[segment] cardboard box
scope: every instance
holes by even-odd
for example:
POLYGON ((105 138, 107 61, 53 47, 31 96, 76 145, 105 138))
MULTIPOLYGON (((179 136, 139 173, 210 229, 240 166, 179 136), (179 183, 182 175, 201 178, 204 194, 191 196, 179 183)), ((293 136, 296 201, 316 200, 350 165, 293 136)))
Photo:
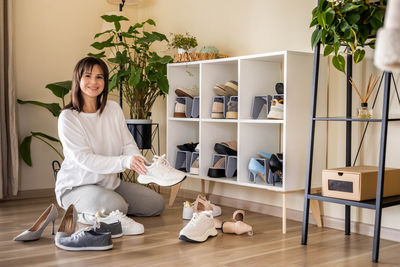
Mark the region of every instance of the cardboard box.
MULTIPOLYGON (((326 169, 322 171, 322 195, 324 196, 359 201, 364 200, 375 199, 376 197, 377 180, 378 172, 378 167, 374 166, 355 166, 353 167, 347 167, 332 169, 326 169)), ((384 178, 384 191, 383 196, 385 197, 397 195, 400 195, 400 169, 386 168, 384 178)))

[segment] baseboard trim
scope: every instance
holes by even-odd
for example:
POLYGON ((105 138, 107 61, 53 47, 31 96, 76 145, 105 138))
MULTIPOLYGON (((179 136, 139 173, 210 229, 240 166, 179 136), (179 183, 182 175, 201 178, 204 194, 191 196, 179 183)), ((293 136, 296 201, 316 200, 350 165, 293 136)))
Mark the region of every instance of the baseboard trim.
MULTIPOLYGON (((281 207, 260 203, 238 199, 217 195, 206 195, 212 202, 216 204, 250 211, 278 217, 282 217, 282 211, 281 207)), ((374 225, 358 222, 351 222, 351 232, 373 237, 374 232, 374 225)), ((344 226, 345 224, 344 219, 335 218, 322 215, 323 226, 344 231, 344 226)), ((392 240, 390 241, 400 242, 400 230, 386 227, 381 227, 381 239, 392 240)), ((287 219, 302 222, 304 212, 287 208, 287 219)), ((200 192, 186 189, 179 189, 178 196, 188 199, 195 199, 200 192)), ((316 224, 313 217, 309 215, 310 224, 316 224)), ((168 195, 169 191, 162 191, 164 193, 168 195)))
POLYGON ((13 200, 30 199, 36 198, 51 197, 55 197, 55 193, 54 188, 49 188, 45 189, 41 189, 29 190, 19 191, 17 195, 3 199, 1 199, 5 201, 9 200, 13 200))

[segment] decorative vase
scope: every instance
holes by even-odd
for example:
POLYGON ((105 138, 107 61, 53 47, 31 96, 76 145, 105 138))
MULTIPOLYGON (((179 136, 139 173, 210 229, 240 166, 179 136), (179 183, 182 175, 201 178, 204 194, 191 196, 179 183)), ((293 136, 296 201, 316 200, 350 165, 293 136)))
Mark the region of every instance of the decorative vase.
POLYGON ((151 149, 152 145, 152 120, 127 119, 126 120, 126 121, 128 128, 133 136, 137 145, 139 149, 151 149))
POLYGON ((358 109, 358 118, 367 119, 371 118, 372 116, 372 109, 368 108, 368 103, 365 102, 364 101, 358 109))
POLYGON ((191 48, 187 50, 180 48, 178 48, 178 54, 193 53, 195 52, 195 48, 191 48))

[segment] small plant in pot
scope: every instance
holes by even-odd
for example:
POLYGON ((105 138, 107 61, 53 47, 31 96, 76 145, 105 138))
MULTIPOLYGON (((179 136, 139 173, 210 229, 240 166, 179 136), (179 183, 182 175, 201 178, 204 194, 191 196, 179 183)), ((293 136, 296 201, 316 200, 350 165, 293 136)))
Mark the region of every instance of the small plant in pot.
POLYGON ((192 53, 194 52, 194 48, 198 46, 197 39, 193 36, 188 33, 184 34, 172 34, 171 32, 172 37, 172 41, 168 45, 172 48, 177 48, 178 50, 178 54, 188 53, 192 53))
POLYGON ((90 53, 87 55, 105 59, 110 69, 110 76, 109 91, 117 89, 121 90, 125 101, 129 107, 130 117, 131 120, 127 120, 128 126, 134 136, 139 148, 144 149, 151 149, 151 120, 148 120, 151 109, 159 96, 164 96, 168 94, 169 86, 167 78, 167 64, 173 61, 170 56, 160 56, 155 52, 150 50, 151 45, 156 42, 168 42, 167 37, 163 34, 156 32, 149 32, 144 30, 144 26, 156 26, 155 22, 151 19, 130 26, 127 31, 122 30, 120 21, 129 21, 127 17, 115 15, 104 15, 100 17, 105 21, 114 25, 112 29, 96 34, 94 38, 106 37, 104 41, 94 42, 91 46, 101 52, 96 54, 90 53))
POLYGON ((387 0, 374 1, 364 0, 355 1, 351 0, 340 0, 334 1, 320 0, 317 7, 312 12, 312 19, 310 27, 317 26, 312 35, 311 40, 312 49, 320 41, 324 48, 324 57, 333 54, 332 61, 335 68, 342 72, 345 72, 345 60, 341 53, 352 54, 354 63, 362 61, 365 55, 365 47, 375 48, 375 43, 377 30, 383 26, 384 17, 387 3, 387 0))

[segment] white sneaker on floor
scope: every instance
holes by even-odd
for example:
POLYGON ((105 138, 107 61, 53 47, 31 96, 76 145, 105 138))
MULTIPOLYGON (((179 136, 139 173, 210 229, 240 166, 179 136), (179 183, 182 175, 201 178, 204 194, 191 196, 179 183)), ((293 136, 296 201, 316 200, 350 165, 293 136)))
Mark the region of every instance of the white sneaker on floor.
POLYGON ((189 223, 180 231, 179 238, 181 240, 189 242, 203 242, 207 240, 209 236, 213 237, 218 235, 214 225, 214 220, 212 215, 212 211, 203 211, 199 213, 194 213, 189 223))
POLYGON ((153 183, 157 184, 161 186, 172 186, 181 182, 186 178, 186 174, 183 172, 176 169, 172 167, 166 159, 165 156, 166 155, 158 156, 157 155, 153 157, 153 162, 150 164, 146 163, 147 172, 138 176, 138 182, 142 184, 146 184, 153 183))
POLYGON ((128 217, 120 211, 116 210, 111 212, 108 216, 103 213, 104 212, 97 212, 96 214, 98 222, 103 222, 109 224, 116 223, 114 222, 120 221, 121 223, 123 235, 136 235, 143 234, 144 232, 144 226, 141 224, 128 217))
MULTIPOLYGON (((185 202, 184 203, 182 215, 182 218, 186 220, 190 220, 193 216, 194 211, 193 210, 193 204, 187 201, 185 202)), ((208 204, 212 207, 212 213, 213 217, 217 217, 221 215, 221 207, 218 206, 213 204, 209 201, 207 199, 208 204)))

